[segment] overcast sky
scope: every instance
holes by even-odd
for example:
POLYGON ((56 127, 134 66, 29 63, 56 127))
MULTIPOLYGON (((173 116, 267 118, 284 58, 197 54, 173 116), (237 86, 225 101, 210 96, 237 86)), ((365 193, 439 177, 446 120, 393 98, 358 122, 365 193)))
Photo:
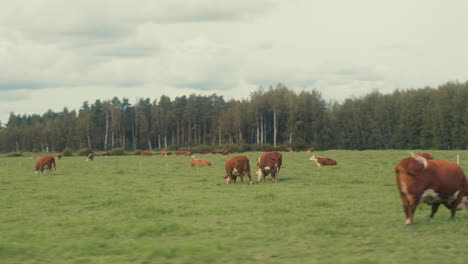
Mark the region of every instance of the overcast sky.
POLYGON ((295 91, 318 89, 325 100, 336 100, 363 95, 373 90, 388 93, 396 89, 435 87, 448 81, 465 82, 468 78, 468 15, 468 1, 402 0, 385 1, 365 0, 341 1, 329 0, 235 0, 99 0, 68 1, 64 0, 17 0, 0 2, 0 120, 5 124, 11 111, 20 114, 43 113, 49 109, 60 111, 65 107, 78 110, 85 100, 110 99, 115 96, 129 98, 133 104, 137 98, 158 98, 164 94, 173 97, 188 94, 219 94, 229 98, 248 98, 251 91, 281 82, 295 91))

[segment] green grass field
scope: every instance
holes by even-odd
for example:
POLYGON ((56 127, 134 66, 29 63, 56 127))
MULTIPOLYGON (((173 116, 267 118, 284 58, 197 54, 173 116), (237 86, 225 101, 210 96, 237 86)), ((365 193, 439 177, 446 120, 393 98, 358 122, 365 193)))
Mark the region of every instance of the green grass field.
MULTIPOLYGON (((84 157, 66 157, 57 161, 57 174, 37 176, 32 171, 35 161, 24 157, 0 158, 0 263, 425 263, 468 263, 468 211, 458 211, 454 221, 449 220, 449 211, 442 206, 432 222, 428 222, 429 206, 423 205, 417 209, 414 226, 407 229, 393 170, 398 161, 409 155, 404 151, 328 151, 314 153, 337 159, 339 166, 319 167, 308 160, 312 153, 283 153, 283 166, 278 183, 263 183, 227 185, 223 178, 225 157, 209 154, 196 157, 209 159, 213 163, 213 167, 191 168, 189 158, 177 156, 148 158, 136 156, 97 157, 91 162, 86 162, 84 157)), ((457 151, 427 151, 439 159, 455 160, 457 151)), ((243 154, 249 157, 253 174, 256 169, 256 158, 261 154, 252 152, 243 154)), ((468 151, 460 151, 461 166, 468 169, 468 151)))

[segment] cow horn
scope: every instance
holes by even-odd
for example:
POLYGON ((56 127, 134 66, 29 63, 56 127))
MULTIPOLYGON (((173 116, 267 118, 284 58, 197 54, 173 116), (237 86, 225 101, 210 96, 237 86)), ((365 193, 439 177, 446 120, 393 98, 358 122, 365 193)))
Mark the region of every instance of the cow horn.
POLYGON ((414 156, 414 159, 420 163, 424 165, 424 169, 427 168, 428 163, 426 159, 424 157, 418 156, 414 156))
POLYGON ((407 152, 414 158, 418 157, 412 152, 407 152))

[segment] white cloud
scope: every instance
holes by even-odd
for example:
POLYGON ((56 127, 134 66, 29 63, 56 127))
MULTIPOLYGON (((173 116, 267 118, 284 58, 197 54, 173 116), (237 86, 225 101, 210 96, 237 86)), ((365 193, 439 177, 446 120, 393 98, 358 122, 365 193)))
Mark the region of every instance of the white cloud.
POLYGON ((211 94, 215 92, 230 98, 245 98, 258 86, 266 87, 281 82, 293 89, 318 89, 326 99, 340 100, 377 89, 388 93, 395 89, 436 86, 447 81, 467 81, 468 55, 465 51, 468 41, 468 37, 461 33, 468 25, 466 14, 468 3, 456 0, 449 5, 438 1, 406 1, 400 0, 384 3, 369 0, 347 1, 305 1, 252 0, 230 1, 207 0, 75 1, 46 0, 34 1, 19 0, 0 3, 0 120, 5 120, 10 110, 20 113, 42 113, 48 106, 58 111, 65 106, 76 109, 86 100, 92 101, 96 98, 107 99, 114 97, 158 97, 162 94, 173 96, 189 93, 211 94))

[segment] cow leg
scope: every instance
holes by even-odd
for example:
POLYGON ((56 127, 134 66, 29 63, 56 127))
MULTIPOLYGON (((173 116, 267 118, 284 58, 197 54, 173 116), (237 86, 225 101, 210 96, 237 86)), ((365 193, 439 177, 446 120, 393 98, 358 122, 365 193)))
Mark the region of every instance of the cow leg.
POLYGON ((437 212, 440 205, 440 203, 435 203, 437 204, 432 204, 431 213, 429 217, 430 220, 432 220, 436 212, 437 212))
POLYGON ((250 172, 248 172, 247 175, 249 177, 250 183, 248 184, 252 184, 253 183, 252 180, 250 172))
POLYGON ((453 219, 457 210, 457 208, 462 200, 463 198, 463 194, 461 191, 458 195, 457 199, 451 204, 451 209, 450 207, 451 213, 451 219, 453 219))
POLYGON ((240 176, 240 182, 242 185, 243 181, 243 173, 240 173, 239 178, 240 176))

